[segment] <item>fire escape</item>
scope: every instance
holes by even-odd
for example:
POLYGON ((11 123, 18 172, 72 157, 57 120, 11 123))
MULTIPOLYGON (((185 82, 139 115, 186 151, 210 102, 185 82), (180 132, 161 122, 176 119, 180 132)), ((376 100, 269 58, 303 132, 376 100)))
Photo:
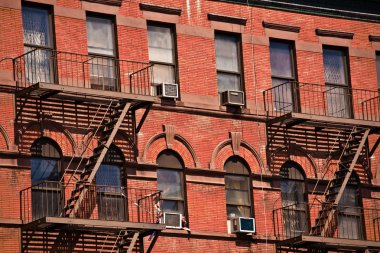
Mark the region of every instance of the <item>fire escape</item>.
POLYGON ((112 157, 111 150, 115 141, 122 144, 126 162, 131 166, 136 163, 136 137, 142 126, 156 97, 151 94, 151 77, 152 65, 142 62, 91 56, 45 49, 36 49, 14 59, 14 74, 16 82, 16 116, 15 123, 18 134, 18 142, 21 152, 28 153, 27 148, 34 139, 40 137, 23 135, 25 129, 32 124, 38 124, 42 130, 50 122, 69 130, 74 135, 83 140, 70 161, 66 162, 60 182, 43 182, 23 190, 20 194, 22 223, 22 252, 151 252, 160 231, 165 227, 159 221, 159 210, 160 192, 150 189, 96 185, 96 174, 108 155, 112 157), (84 140, 85 135, 91 136, 84 140))
POLYGON ((277 239, 276 247, 278 252, 378 252, 380 248, 380 214, 379 203, 367 196, 362 198, 359 193, 359 181, 369 184, 371 179, 370 158, 380 143, 380 99, 378 91, 347 88, 328 88, 324 85, 294 82, 288 82, 264 91, 264 101, 267 114, 267 130, 268 140, 267 149, 269 166, 274 174, 280 174, 281 166, 293 155, 306 156, 304 152, 297 154, 297 146, 313 155, 314 160, 320 161, 319 179, 313 181, 314 188, 312 193, 310 188, 308 203, 298 203, 288 206, 283 205, 273 211, 273 222, 275 235, 277 239), (368 142, 370 135, 376 141, 371 147, 368 142), (353 206, 354 202, 361 202, 360 206, 353 206))

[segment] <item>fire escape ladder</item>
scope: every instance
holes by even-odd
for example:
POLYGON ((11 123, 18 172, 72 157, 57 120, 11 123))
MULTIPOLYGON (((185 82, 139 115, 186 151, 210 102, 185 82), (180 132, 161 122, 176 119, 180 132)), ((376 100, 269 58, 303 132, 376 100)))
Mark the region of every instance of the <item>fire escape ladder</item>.
POLYGON ((136 231, 135 232, 131 232, 125 231, 124 235, 123 235, 121 240, 119 240, 118 245, 119 251, 117 252, 122 253, 131 253, 135 250, 138 250, 134 252, 140 252, 140 249, 141 245, 139 245, 139 239, 140 233, 136 231))
POLYGON ((113 109, 113 113, 110 117, 109 122, 103 120, 101 130, 102 135, 99 140, 99 144, 94 150, 93 155, 89 158, 84 170, 82 172, 80 176, 80 180, 76 184, 75 189, 72 191, 71 196, 68 200, 64 209, 63 216, 68 217, 75 217, 75 213, 76 213, 88 190, 88 185, 91 184, 102 162, 120 127, 131 106, 131 103, 123 101, 119 101, 117 105, 110 107, 113 109))
POLYGON ((314 226, 311 230, 310 235, 330 236, 334 231, 334 229, 330 227, 334 224, 334 220, 336 209, 343 195, 345 189, 350 179, 351 175, 358 160, 362 152, 367 140, 368 136, 370 132, 370 129, 366 129, 364 133, 357 131, 348 142, 348 147, 344 152, 339 163, 338 169, 335 171, 335 175, 333 180, 329 183, 328 188, 326 192, 325 197, 326 202, 322 204, 322 209, 320 210, 314 226), (360 136, 362 138, 356 138, 360 136))

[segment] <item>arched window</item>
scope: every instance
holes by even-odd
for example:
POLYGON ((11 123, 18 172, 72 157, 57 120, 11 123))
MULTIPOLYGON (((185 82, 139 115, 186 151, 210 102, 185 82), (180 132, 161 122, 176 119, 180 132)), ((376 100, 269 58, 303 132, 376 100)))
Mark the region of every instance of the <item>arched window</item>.
POLYGON ((285 231, 286 235, 292 237, 297 236, 308 233, 309 223, 308 225, 307 200, 307 195, 305 181, 305 177, 301 166, 294 162, 289 161, 284 163, 280 170, 280 176, 282 177, 280 185, 281 191, 282 202, 283 212, 283 219, 285 231))
POLYGON ((96 180, 98 200, 98 211, 99 219, 106 220, 118 220, 122 221, 126 220, 127 209, 127 205, 126 190, 124 186, 124 177, 123 168, 124 160, 123 155, 119 149, 115 146, 111 145, 99 169, 96 174, 96 180))
POLYGON ((244 160, 238 156, 234 156, 229 158, 226 162, 224 166, 226 172, 225 179, 226 205, 227 203, 227 218, 230 219, 237 217, 251 217, 251 195, 250 191, 251 187, 249 178, 250 172, 248 166, 244 160))
MULTIPOLYGON (((359 180, 356 174, 353 173, 350 178, 346 187, 344 191, 341 199, 338 205, 338 230, 340 238, 355 239, 364 239, 364 229, 363 225, 362 218, 361 198, 359 188, 359 180)), ((339 191, 339 188, 336 188, 336 191, 339 191)))
POLYGON ((157 170, 157 182, 158 188, 161 192, 161 210, 164 212, 185 214, 185 208, 184 185, 184 176, 183 174, 184 164, 180 156, 176 152, 169 150, 164 150, 159 154, 157 159, 157 163, 159 167, 157 170))
POLYGON ((62 153, 57 143, 50 139, 45 137, 43 137, 36 140, 31 147, 31 171, 32 193, 32 213, 33 219, 36 219, 47 216, 57 216, 62 209, 62 191, 60 182, 61 172, 61 161, 62 153))

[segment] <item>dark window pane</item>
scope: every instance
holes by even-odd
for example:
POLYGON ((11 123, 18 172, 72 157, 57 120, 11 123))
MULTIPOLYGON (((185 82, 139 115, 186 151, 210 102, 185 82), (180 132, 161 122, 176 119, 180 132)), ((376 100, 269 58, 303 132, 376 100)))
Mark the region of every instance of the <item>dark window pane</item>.
POLYGON ((293 65, 291 53, 291 44, 282 42, 271 41, 270 44, 270 56, 271 70, 272 76, 287 78, 289 78, 293 79, 294 77, 293 65))
POLYGON ((150 61, 154 61, 166 63, 174 63, 174 54, 173 49, 174 47, 172 30, 168 27, 164 27, 148 25, 148 41, 149 57, 150 61))
POLYGON ((86 21, 87 27, 87 31, 88 49, 89 53, 108 55, 113 56, 115 52, 114 51, 115 48, 114 43, 115 38, 114 35, 113 24, 112 20, 108 19, 101 18, 88 16, 86 21))
POLYGON ((119 166, 110 164, 102 164, 96 174, 96 181, 97 185, 100 185, 121 187, 121 169, 119 166))
POLYGON ((227 160, 224 166, 224 168, 227 173, 236 174, 240 174, 249 175, 249 168, 241 158, 237 156, 233 156, 227 160))
POLYGON ((244 160, 237 156, 233 156, 227 160, 224 166, 225 171, 230 174, 225 176, 225 187, 227 210, 227 214, 228 218, 241 217, 250 217, 251 203, 250 191, 249 174, 249 169, 246 164, 244 160))
POLYGON ((377 77, 378 88, 380 91, 380 55, 379 52, 376 56, 376 61, 377 77))
POLYGON ((31 171, 32 185, 35 185, 40 183, 44 181, 59 181, 60 171, 59 164, 58 160, 53 159, 49 159, 37 158, 32 157, 31 160, 31 171))
POLYGON ((180 157, 175 153, 169 150, 164 150, 166 151, 161 152, 158 157, 157 159, 157 163, 159 167, 172 168, 176 168, 180 169, 184 167, 183 163, 180 157))
POLYGON ((289 80, 276 78, 272 78, 272 86, 277 88, 273 89, 273 96, 274 106, 276 111, 290 112, 293 111, 294 106, 293 103, 293 90, 294 82, 290 82, 289 80))
POLYGON ((325 82, 335 84, 348 85, 348 83, 346 73, 347 72, 346 67, 346 63, 345 61, 346 59, 344 51, 340 50, 332 49, 323 49, 323 54, 324 72, 325 82))
POLYGON ((28 7, 22 7, 23 30, 24 44, 27 44, 41 46, 51 47, 51 40, 50 33, 51 29, 49 19, 49 12, 46 10, 28 7))
POLYGON ((283 178, 280 183, 281 192, 282 196, 282 204, 284 207, 301 203, 307 203, 305 193, 306 188, 305 187, 304 177, 297 165, 289 162, 284 164, 280 170, 280 174, 283 178))
POLYGON ((125 197, 122 195, 116 195, 109 192, 98 192, 98 205, 99 219, 106 220, 117 220, 122 221, 126 220, 126 206, 127 202, 125 197))
POLYGON ((221 70, 235 72, 240 72, 239 68, 238 45, 239 40, 237 36, 228 35, 224 34, 215 34, 215 39, 216 61, 217 70, 221 70))
POLYGON ((60 150, 57 149, 55 144, 50 140, 46 138, 40 138, 33 143, 31 147, 31 152, 32 156, 30 160, 31 164, 31 179, 33 187, 32 188, 32 213, 33 219, 36 219, 47 216, 58 216, 63 207, 62 198, 62 192, 60 182, 61 171, 60 150))

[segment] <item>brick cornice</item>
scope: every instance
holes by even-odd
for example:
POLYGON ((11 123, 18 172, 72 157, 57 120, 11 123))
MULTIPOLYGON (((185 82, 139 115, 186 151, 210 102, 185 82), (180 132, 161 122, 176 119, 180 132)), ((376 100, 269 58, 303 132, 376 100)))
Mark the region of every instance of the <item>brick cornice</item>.
POLYGON ((247 19, 238 17, 228 16, 216 14, 210 13, 208 13, 208 20, 212 21, 216 21, 228 23, 242 25, 246 26, 247 19))
POLYGON ((299 33, 300 31, 300 27, 296 26, 287 25, 283 24, 274 23, 263 21, 262 24, 264 28, 272 29, 277 30, 292 32, 299 33))
POLYGON ((317 28, 315 31, 318 36, 334 37, 346 39, 353 39, 354 33, 351 32, 339 31, 332 30, 322 29, 317 28))
POLYGON ((147 11, 162 13, 163 14, 176 15, 180 16, 182 12, 182 10, 178 8, 169 7, 165 6, 154 5, 145 3, 140 3, 139 6, 140 10, 147 11))
POLYGON ((121 6, 123 0, 80 0, 83 1, 96 3, 109 5, 116 6, 121 6))

